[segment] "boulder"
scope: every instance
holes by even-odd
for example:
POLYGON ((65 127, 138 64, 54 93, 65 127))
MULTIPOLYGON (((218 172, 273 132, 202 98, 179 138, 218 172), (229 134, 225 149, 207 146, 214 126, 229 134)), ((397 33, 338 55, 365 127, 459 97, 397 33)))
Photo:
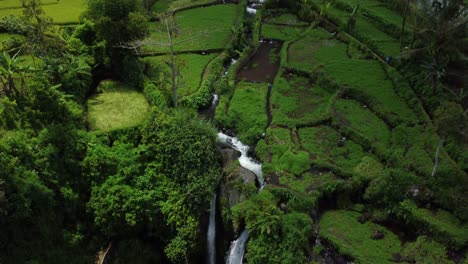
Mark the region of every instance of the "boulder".
POLYGON ((280 206, 280 210, 284 212, 288 212, 288 207, 285 203, 281 203, 280 206))
POLYGON ((243 181, 243 183, 247 185, 247 184, 252 183, 255 185, 256 183, 257 178, 255 174, 249 170, 242 167, 239 167, 239 170, 238 175, 243 181))
POLYGON ((231 148, 224 148, 220 150, 222 156, 223 164, 223 168, 227 168, 231 166, 233 162, 234 161, 238 159, 241 155, 241 153, 231 148))
POLYGON ((378 230, 376 230, 371 237, 371 239, 376 240, 383 239, 385 235, 384 234, 384 233, 378 230))

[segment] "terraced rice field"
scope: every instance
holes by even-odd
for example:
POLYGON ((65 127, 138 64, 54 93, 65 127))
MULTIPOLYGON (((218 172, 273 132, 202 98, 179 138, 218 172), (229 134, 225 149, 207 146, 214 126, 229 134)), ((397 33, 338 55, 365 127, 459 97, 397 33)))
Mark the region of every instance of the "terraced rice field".
MULTIPOLYGON (((222 49, 229 41, 231 34, 231 29, 236 19, 237 15, 238 7, 232 4, 227 4, 223 5, 218 5, 202 8, 192 9, 176 13, 175 18, 175 22, 177 25, 177 34, 175 34, 174 43, 177 43, 174 47, 175 51, 199 51, 217 49, 222 49)), ((166 45, 161 45, 161 43, 168 43, 167 32, 162 22, 158 27, 155 23, 150 23, 150 36, 146 41, 151 43, 143 48, 143 53, 151 54, 168 52, 170 48, 166 45)))
MULTIPOLYGON (((86 10, 87 5, 85 0, 47 0, 42 2, 42 7, 45 12, 47 16, 51 17, 54 24, 78 24, 81 13, 86 10)), ((11 15, 17 16, 22 15, 21 2, 18 0, 4 0, 0 2, 0 19, 11 15)))

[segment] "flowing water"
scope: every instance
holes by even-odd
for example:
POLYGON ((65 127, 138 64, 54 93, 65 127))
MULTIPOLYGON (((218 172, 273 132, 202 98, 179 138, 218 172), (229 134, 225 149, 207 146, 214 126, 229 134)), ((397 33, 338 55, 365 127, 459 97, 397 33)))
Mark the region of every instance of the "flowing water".
POLYGON ((227 264, 242 264, 243 262, 243 258, 245 251, 245 246, 247 241, 249 237, 248 231, 245 229, 240 235, 237 240, 233 241, 231 245, 229 255, 227 258, 227 264))
POLYGON ((240 165, 245 168, 251 171, 256 175, 257 179, 261 186, 265 185, 264 184, 263 174, 262 169, 262 165, 247 155, 250 148, 249 146, 244 144, 236 137, 232 137, 225 134, 221 132, 218 133, 218 138, 221 142, 230 146, 241 153, 239 160, 240 165))
MULTIPOLYGON (((240 165, 245 168, 249 170, 255 174, 260 185, 260 191, 264 188, 265 184, 263 177, 262 165, 247 155, 250 147, 244 144, 236 137, 232 137, 225 134, 221 132, 218 133, 218 138, 221 142, 230 146, 241 153, 239 160, 240 165)), ((249 236, 248 232, 245 228, 236 240, 232 242, 230 249, 229 254, 226 260, 226 264, 242 264, 243 258, 245 251, 245 246, 249 236)))
POLYGON ((215 219, 216 213, 216 193, 215 193, 212 198, 210 206, 209 227, 208 225, 207 239, 208 259, 208 263, 211 264, 215 264, 216 262, 216 223, 215 219))

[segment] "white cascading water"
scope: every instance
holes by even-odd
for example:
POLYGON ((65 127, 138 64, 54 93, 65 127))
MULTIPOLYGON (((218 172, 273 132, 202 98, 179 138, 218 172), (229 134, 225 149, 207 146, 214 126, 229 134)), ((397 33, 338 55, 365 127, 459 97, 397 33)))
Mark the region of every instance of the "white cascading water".
POLYGON ((240 235, 237 240, 233 241, 231 245, 229 255, 227 259, 227 264, 242 264, 243 262, 243 258, 245 251, 245 246, 249 236, 248 232, 245 228, 240 235))
POLYGON ((237 63, 237 60, 233 58, 232 58, 229 64, 226 68, 226 72, 225 70, 224 75, 225 76, 229 73, 229 69, 232 68, 230 67, 237 63))
POLYGON ((241 166, 251 171, 256 175, 257 179, 261 186, 265 185, 264 184, 263 174, 262 169, 262 165, 254 160, 248 156, 248 152, 250 148, 249 146, 244 144, 236 137, 232 137, 225 134, 221 132, 218 133, 218 138, 221 142, 230 146, 241 153, 241 157, 239 158, 239 162, 241 166))
POLYGON ((209 223, 207 235, 207 239, 208 259, 208 263, 211 264, 215 264, 216 262, 216 223, 215 219, 216 211, 216 193, 215 193, 212 198, 210 205, 210 210, 209 223))
POLYGON ((213 94, 212 107, 216 107, 217 104, 219 100, 219 96, 217 94, 213 94))
MULTIPOLYGON (((239 158, 239 162, 241 166, 249 170, 255 174, 260 185, 260 191, 264 188, 265 184, 263 177, 262 165, 247 155, 250 147, 244 144, 236 137, 232 137, 225 134, 219 131, 218 136, 219 141, 230 146, 241 153, 241 157, 239 158)), ((248 232, 245 228, 240 235, 237 240, 233 241, 230 248, 229 254, 226 260, 226 264, 242 264, 245 250, 245 246, 249 236, 248 232)))

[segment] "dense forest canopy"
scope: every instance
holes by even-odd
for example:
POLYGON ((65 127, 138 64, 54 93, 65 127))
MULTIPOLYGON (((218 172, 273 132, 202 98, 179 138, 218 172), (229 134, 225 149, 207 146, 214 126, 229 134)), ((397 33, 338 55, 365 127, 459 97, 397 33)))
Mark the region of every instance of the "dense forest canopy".
POLYGON ((466 1, 356 0, 229 0, 1 0, 0 5, 0 251, 0 263, 142 263, 420 263, 468 263, 468 173, 467 21, 466 1))

